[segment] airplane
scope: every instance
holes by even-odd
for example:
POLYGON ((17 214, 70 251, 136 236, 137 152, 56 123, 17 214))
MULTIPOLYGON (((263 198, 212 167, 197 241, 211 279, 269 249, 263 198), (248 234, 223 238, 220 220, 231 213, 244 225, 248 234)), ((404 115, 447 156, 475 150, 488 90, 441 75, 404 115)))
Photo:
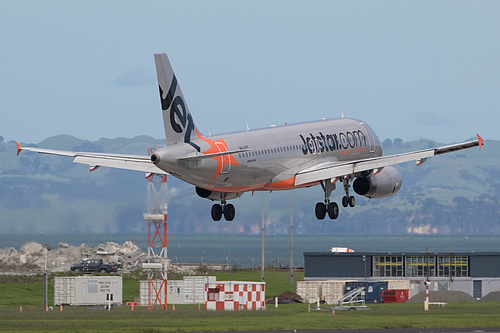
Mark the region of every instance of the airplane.
POLYGON ((342 186, 345 193, 341 200, 342 207, 355 207, 356 199, 350 194, 351 185, 356 194, 371 198, 383 198, 395 195, 402 186, 402 176, 392 165, 412 161, 420 165, 430 157, 483 145, 483 140, 478 134, 476 140, 394 155, 382 156, 382 145, 376 134, 366 122, 346 117, 265 128, 210 136, 202 135, 195 125, 167 55, 163 54, 154 54, 167 147, 159 148, 150 156, 125 155, 101 153, 63 151, 33 147, 23 147, 17 143, 17 154, 24 150, 40 153, 74 157, 73 162, 90 165, 90 172, 102 166, 147 172, 146 178, 156 174, 173 176, 195 186, 196 193, 201 197, 218 202, 212 206, 211 216, 214 221, 220 221, 223 215, 226 221, 232 221, 235 216, 235 207, 226 201, 243 196, 244 192, 289 190, 320 185, 324 194, 324 199, 315 205, 315 217, 321 221, 327 214, 330 219, 336 219, 339 215, 339 205, 329 199, 337 184, 342 186))

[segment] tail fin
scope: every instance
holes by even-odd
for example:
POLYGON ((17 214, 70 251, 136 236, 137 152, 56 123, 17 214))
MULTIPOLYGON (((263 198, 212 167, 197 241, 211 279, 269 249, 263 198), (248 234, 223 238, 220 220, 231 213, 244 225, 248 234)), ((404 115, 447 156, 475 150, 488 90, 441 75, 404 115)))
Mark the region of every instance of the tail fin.
POLYGON ((191 145, 200 152, 200 148, 195 144, 190 141, 196 137, 196 129, 192 117, 186 104, 182 93, 166 53, 154 54, 157 73, 160 95, 167 145, 171 145, 181 142, 192 144, 191 145))

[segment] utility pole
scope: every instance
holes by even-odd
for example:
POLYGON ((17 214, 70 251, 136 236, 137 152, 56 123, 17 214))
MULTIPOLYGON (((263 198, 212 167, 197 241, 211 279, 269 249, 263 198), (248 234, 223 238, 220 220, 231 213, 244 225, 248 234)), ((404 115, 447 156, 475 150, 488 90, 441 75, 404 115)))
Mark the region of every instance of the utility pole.
POLYGON ((292 286, 293 284, 293 208, 294 204, 293 200, 291 200, 290 215, 291 215, 290 228, 290 273, 289 282, 292 286))
POLYGON ((47 298, 48 294, 47 289, 48 291, 47 274, 47 245, 45 242, 45 251, 44 249, 45 254, 44 273, 44 307, 47 312, 48 309, 48 302, 47 298))
POLYGON ((261 191, 260 199, 261 205, 261 281, 263 282, 265 281, 264 268, 264 195, 261 191))

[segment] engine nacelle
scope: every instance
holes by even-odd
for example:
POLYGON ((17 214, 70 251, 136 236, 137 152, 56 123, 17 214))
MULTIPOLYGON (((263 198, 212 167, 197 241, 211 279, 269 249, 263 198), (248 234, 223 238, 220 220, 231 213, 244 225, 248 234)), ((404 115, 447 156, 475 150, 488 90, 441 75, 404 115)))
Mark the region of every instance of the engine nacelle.
POLYGON ((365 196, 371 198, 382 198, 391 196, 398 192, 402 184, 402 177, 398 170, 390 166, 385 166, 379 173, 370 175, 363 177, 359 177, 354 181, 353 186, 354 191, 359 195, 365 196))
MULTIPOLYGON (((220 201, 222 197, 221 196, 222 193, 201 188, 197 187, 196 188, 196 192, 200 197, 209 199, 213 201, 220 201)), ((241 197, 243 195, 243 191, 242 193, 225 193, 225 200, 229 200, 241 197)))

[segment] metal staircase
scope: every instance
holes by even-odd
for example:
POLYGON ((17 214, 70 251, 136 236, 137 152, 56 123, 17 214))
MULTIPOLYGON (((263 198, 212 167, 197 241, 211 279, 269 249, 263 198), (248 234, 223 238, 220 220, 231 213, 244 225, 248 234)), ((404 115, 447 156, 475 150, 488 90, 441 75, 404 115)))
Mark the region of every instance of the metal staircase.
POLYGON ((334 308, 337 310, 347 310, 366 309, 367 307, 365 304, 365 287, 359 287, 361 288, 356 288, 350 291, 343 296, 337 301, 340 306, 334 308))

